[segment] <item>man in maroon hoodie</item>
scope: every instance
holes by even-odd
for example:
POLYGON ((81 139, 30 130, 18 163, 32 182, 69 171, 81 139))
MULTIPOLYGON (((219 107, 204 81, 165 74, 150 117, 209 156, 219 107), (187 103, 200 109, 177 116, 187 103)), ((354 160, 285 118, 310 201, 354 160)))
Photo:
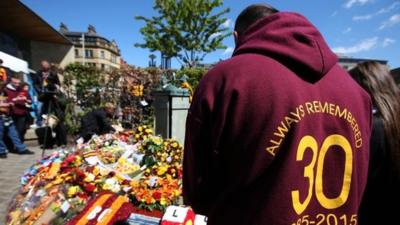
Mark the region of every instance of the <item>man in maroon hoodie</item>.
POLYGON ((235 31, 236 46, 232 58, 218 64, 203 77, 196 92, 187 118, 183 178, 183 191, 185 203, 192 206, 196 213, 208 216, 208 225, 221 224, 356 224, 358 207, 366 184, 369 153, 369 138, 371 130, 371 104, 368 96, 337 63, 337 56, 330 50, 319 31, 305 18, 297 13, 279 12, 268 5, 252 5, 245 9, 236 20, 235 31))

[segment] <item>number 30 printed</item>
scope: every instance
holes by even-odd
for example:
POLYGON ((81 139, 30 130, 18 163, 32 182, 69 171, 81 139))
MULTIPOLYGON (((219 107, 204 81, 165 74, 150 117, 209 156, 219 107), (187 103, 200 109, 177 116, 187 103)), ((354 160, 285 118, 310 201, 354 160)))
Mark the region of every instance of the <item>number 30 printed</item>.
POLYGON ((334 134, 329 136, 324 140, 320 149, 319 150, 318 144, 314 137, 307 135, 301 139, 297 150, 296 161, 302 161, 306 149, 311 149, 313 153, 311 163, 304 168, 304 177, 308 178, 309 184, 308 193, 306 198, 302 203, 300 200, 300 190, 293 190, 291 193, 293 206, 296 213, 299 215, 306 209, 312 197, 314 184, 315 182, 315 194, 318 201, 325 209, 334 209, 340 207, 347 201, 350 189, 352 173, 353 156, 351 146, 349 142, 344 136, 338 134, 334 134), (331 146, 339 146, 345 152, 345 166, 343 178, 343 183, 340 194, 334 198, 328 198, 325 194, 323 188, 323 172, 325 157, 331 146), (316 165, 316 174, 314 174, 314 168, 316 165))

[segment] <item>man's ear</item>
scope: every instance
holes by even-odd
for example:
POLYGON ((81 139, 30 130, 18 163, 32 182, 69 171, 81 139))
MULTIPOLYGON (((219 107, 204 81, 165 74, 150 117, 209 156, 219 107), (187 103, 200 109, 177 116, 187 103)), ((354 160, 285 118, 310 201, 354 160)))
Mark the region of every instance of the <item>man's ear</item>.
POLYGON ((238 43, 239 36, 237 31, 234 31, 233 33, 235 44, 236 46, 238 43))

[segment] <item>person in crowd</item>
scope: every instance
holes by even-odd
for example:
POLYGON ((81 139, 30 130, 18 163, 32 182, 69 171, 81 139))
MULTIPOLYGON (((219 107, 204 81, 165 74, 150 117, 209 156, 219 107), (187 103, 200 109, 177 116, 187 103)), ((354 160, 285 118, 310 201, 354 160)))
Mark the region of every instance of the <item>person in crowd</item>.
POLYGON ((100 135, 105 134, 111 132, 115 132, 115 129, 113 128, 109 119, 113 117, 115 110, 115 106, 111 103, 107 102, 104 107, 91 111, 86 114, 82 117, 81 124, 80 135, 84 140, 84 142, 86 142, 95 134, 100 135))
POLYGON ((38 95, 45 93, 47 90, 48 85, 52 86, 56 85, 60 86, 60 82, 57 74, 52 70, 51 69, 49 62, 45 60, 44 59, 41 63, 41 70, 37 71, 37 73, 33 75, 32 80, 34 88, 38 95))
POLYGON ((33 105, 33 101, 30 95, 31 91, 30 84, 25 82, 24 82, 22 83, 21 84, 21 90, 19 94, 20 100, 24 101, 25 102, 24 106, 25 106, 26 113, 25 124, 25 128, 24 135, 26 132, 26 130, 30 128, 34 121, 34 119, 31 114, 32 111, 34 111, 33 105))
MULTIPOLYGON (((8 98, 8 101, 12 103, 11 115, 20 139, 23 144, 24 138, 26 131, 27 116, 30 112, 30 105, 32 101, 27 91, 22 90, 21 81, 22 73, 18 73, 12 77, 10 83, 7 84, 4 90, 8 98)), ((27 83, 22 85, 26 87, 27 83)))
POLYGON ((224 224, 262 225, 267 224, 282 225, 306 223, 329 223, 335 220, 357 222, 357 214, 367 180, 369 153, 369 139, 371 131, 371 100, 367 93, 339 66, 337 57, 331 50, 318 30, 301 14, 289 12, 280 12, 269 5, 257 4, 248 7, 241 12, 235 22, 234 35, 236 46, 231 58, 216 65, 202 79, 194 95, 187 119, 183 168, 183 191, 184 203, 193 207, 195 212, 208 217, 207 225, 224 224))
MULTIPOLYGON (((32 75, 32 81, 34 89, 38 95, 38 99, 41 104, 40 111, 38 119, 38 124, 46 126, 46 124, 41 124, 42 122, 43 115, 51 115, 56 117, 58 122, 56 127, 54 128, 54 132, 56 135, 56 144, 59 146, 67 146, 67 133, 66 128, 64 122, 64 114, 66 106, 66 101, 65 96, 61 90, 60 85, 60 81, 54 67, 55 66, 51 67, 48 61, 44 60, 41 63, 41 70, 37 71, 37 73, 32 75)), ((49 135, 44 135, 47 128, 40 129, 36 132, 41 138, 47 139, 49 135)), ((47 147, 52 147, 47 145, 47 140, 40 141, 47 147)))
MULTIPOLYGON (((49 83, 46 87, 46 91, 42 93, 42 94, 38 99, 43 103, 41 112, 42 116, 46 115, 47 117, 51 115, 57 117, 57 124, 54 129, 54 132, 56 136, 56 142, 57 146, 65 147, 67 144, 67 131, 64 123, 66 106, 66 98, 64 94, 59 87, 59 86, 53 83, 49 83)), ((43 124, 45 127, 49 124, 43 124)))
POLYGON ((3 83, 8 81, 8 77, 6 68, 4 67, 3 67, 2 63, 3 65, 3 61, 4 60, 0 59, 0 81, 3 82, 3 83))
POLYGON ((400 202, 400 115, 400 90, 396 85, 387 66, 374 61, 360 63, 358 66, 349 71, 350 75, 371 95, 373 106, 373 124, 372 133, 370 141, 370 161, 367 185, 360 209, 359 218, 360 225, 377 224, 393 224, 393 221, 397 221, 398 207, 394 207, 400 202))
POLYGON ((37 125, 40 126, 42 125, 42 116, 47 109, 45 109, 49 104, 52 98, 48 98, 49 94, 55 94, 53 93, 49 93, 49 90, 56 88, 58 91, 60 86, 60 81, 57 74, 51 67, 49 62, 44 59, 41 63, 41 69, 37 71, 37 73, 31 75, 33 86, 36 93, 38 97, 39 101, 37 110, 38 110, 37 114, 39 115, 37 118, 37 125))
POLYGON ((34 152, 30 151, 21 141, 10 114, 13 103, 8 101, 9 98, 7 97, 5 91, 4 93, 5 84, 2 84, 0 88, 0 158, 7 158, 7 148, 5 144, 3 139, 6 134, 9 137, 16 150, 18 154, 34 154, 34 152))

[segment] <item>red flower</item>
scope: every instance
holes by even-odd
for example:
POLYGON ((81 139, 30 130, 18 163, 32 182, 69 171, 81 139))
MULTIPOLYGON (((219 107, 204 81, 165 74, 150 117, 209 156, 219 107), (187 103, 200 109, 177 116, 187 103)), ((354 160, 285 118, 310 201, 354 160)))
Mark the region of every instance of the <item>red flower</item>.
POLYGON ((130 181, 125 179, 126 180, 123 180, 121 184, 124 185, 129 185, 130 183, 130 181))
POLYGON ((70 155, 63 161, 69 163, 73 162, 76 158, 76 156, 74 155, 70 155))
POLYGON ((182 169, 178 169, 178 178, 182 178, 183 177, 183 173, 182 169))
POLYGON ((94 169, 94 167, 93 166, 90 166, 86 167, 86 170, 88 173, 92 173, 94 169))
POLYGON ((154 193, 153 191, 152 197, 156 200, 160 200, 161 196, 161 193, 159 191, 155 191, 154 193))
POLYGON ((69 167, 65 166, 62 164, 61 167, 61 173, 70 173, 73 169, 69 167))
POLYGON ((72 163, 76 158, 76 156, 74 155, 70 155, 66 158, 65 158, 61 165, 61 167, 68 167, 70 163, 72 163))
POLYGON ((77 169, 76 172, 76 174, 79 178, 84 179, 86 176, 83 170, 77 169))
POLYGON ((109 172, 108 177, 110 178, 114 176, 115 176, 115 172, 114 171, 110 171, 112 172, 109 172))
POLYGON ((89 196, 88 195, 86 192, 81 192, 77 194, 78 197, 85 200, 88 199, 89 196))
POLYGON ((96 186, 90 183, 86 184, 84 188, 85 190, 85 191, 89 192, 93 192, 96 188, 96 186))

